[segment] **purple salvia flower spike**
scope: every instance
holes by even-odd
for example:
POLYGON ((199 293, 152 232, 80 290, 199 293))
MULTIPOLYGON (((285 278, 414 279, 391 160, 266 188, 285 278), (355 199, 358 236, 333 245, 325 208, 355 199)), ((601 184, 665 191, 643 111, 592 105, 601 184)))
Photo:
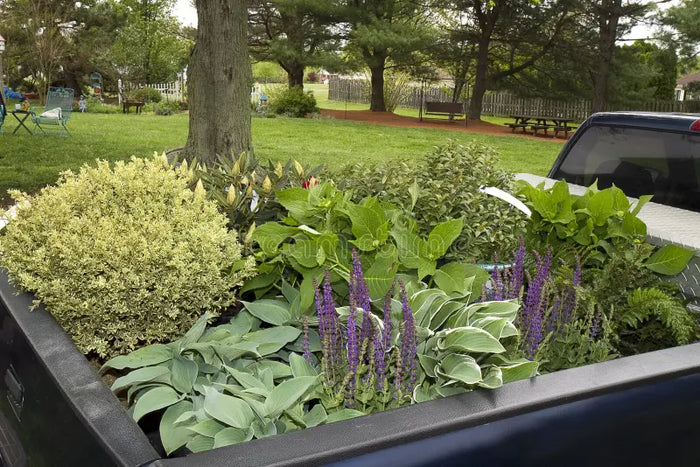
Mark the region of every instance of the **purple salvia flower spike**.
POLYGON ((302 316, 303 331, 302 346, 303 352, 303 356, 306 361, 311 364, 312 360, 310 351, 309 346, 309 332, 308 319, 306 315, 302 316))
POLYGON ((511 299, 518 298, 523 284, 524 276, 524 263, 526 251, 523 237, 520 237, 520 245, 515 257, 513 264, 512 274, 509 285, 509 294, 507 298, 511 299))
POLYGON ((401 382, 409 394, 412 393, 417 377, 417 346, 415 325, 412 311, 408 302, 404 283, 399 281, 401 296, 403 319, 401 338, 401 351, 402 367, 404 368, 404 381, 401 382), (408 380, 405 379, 407 372, 408 380))
POLYGON ((352 407, 354 404, 356 377, 356 372, 359 362, 359 353, 358 338, 356 330, 356 317, 357 309, 353 299, 351 298, 347 323, 347 363, 346 372, 349 378, 346 389, 345 400, 346 407, 352 407))
POLYGON ((319 334, 321 340, 323 341, 326 331, 326 318, 324 313, 323 300, 318 283, 314 277, 313 282, 315 299, 315 303, 318 320, 319 334))

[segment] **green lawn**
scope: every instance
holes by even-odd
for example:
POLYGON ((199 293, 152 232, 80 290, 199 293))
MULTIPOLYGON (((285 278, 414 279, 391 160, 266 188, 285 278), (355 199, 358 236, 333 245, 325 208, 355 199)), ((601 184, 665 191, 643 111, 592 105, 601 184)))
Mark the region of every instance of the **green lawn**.
MULTIPOLYGON (((502 168, 513 171, 527 171, 544 175, 561 147, 561 142, 543 140, 539 141, 509 136, 494 136, 430 129, 399 128, 328 119, 253 118, 253 138, 256 155, 262 159, 283 160, 294 158, 310 164, 325 164, 335 166, 354 161, 384 161, 399 158, 417 158, 449 139, 464 143, 475 141, 493 146, 500 152, 502 168)), ((72 137, 30 136, 20 128, 16 135, 10 135, 17 124, 10 114, 5 121, 4 134, 0 136, 0 200, 5 198, 7 188, 19 188, 26 191, 35 191, 47 184, 55 182, 59 172, 66 169, 75 169, 98 158, 110 160, 126 159, 132 155, 143 156, 184 145, 187 136, 188 118, 186 114, 168 116, 79 113, 75 112, 68 124, 72 137)), ((320 106, 331 107, 328 100, 321 87, 318 91, 320 106)), ((337 108, 345 108, 343 103, 332 103, 337 108)), ((367 106, 354 104, 359 109, 367 106)))

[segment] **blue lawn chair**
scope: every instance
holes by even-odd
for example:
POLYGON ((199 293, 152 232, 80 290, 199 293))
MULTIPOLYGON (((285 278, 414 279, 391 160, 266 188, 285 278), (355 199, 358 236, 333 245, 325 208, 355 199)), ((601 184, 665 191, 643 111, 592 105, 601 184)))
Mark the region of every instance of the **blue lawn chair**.
POLYGON ((35 125, 33 131, 39 130, 43 133, 52 126, 56 126, 58 130, 54 133, 61 135, 65 133, 68 136, 72 136, 65 125, 72 115, 73 105, 74 90, 70 88, 50 87, 46 99, 45 113, 39 115, 33 114, 32 119, 35 125))

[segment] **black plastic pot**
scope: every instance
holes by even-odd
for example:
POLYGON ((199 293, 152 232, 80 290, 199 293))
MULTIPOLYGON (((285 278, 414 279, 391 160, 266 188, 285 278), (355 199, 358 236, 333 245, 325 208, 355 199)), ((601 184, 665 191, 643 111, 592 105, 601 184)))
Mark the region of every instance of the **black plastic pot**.
POLYGON ((700 465, 700 343, 587 366, 516 382, 493 391, 479 391, 319 427, 173 459, 160 459, 142 432, 53 319, 40 308, 30 314, 31 294, 14 295, 4 272, 0 271, 0 407, 6 421, 0 420, 0 436, 8 423, 30 465, 110 465, 168 467, 244 465, 319 465, 333 463, 352 465, 518 465, 616 465, 700 465))

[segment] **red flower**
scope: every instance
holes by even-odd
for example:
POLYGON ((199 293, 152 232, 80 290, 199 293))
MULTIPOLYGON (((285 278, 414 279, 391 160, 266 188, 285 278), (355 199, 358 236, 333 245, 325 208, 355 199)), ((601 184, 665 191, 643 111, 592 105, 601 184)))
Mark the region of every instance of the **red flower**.
POLYGON ((310 177, 306 180, 302 181, 302 187, 306 189, 310 188, 319 184, 319 180, 312 176, 308 176, 310 177))

